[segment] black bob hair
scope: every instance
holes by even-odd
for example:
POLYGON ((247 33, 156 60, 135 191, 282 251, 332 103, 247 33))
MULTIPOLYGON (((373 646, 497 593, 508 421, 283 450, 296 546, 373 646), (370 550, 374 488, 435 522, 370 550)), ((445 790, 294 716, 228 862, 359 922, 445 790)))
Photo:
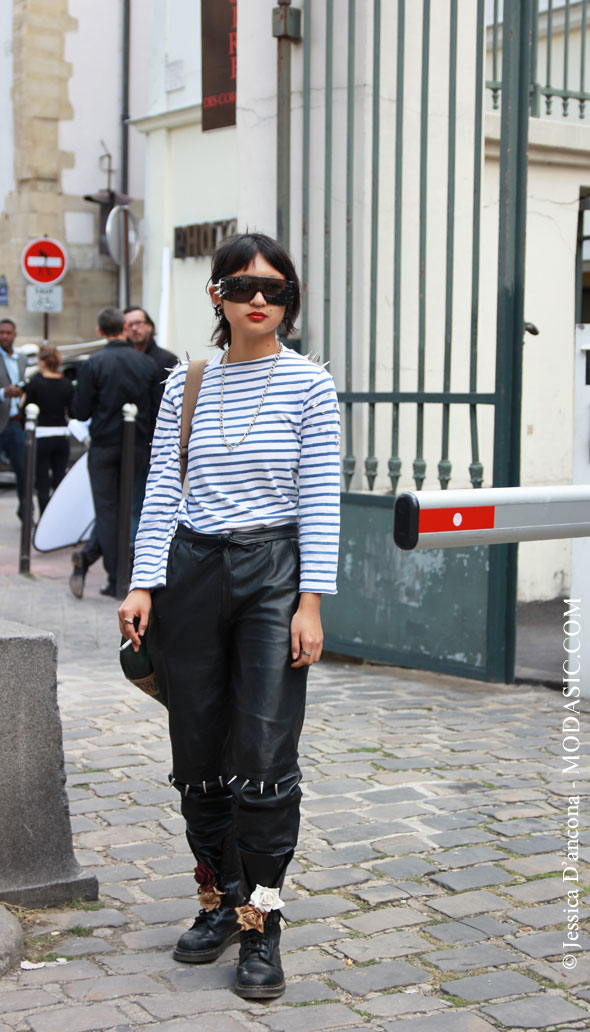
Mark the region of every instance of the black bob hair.
MULTIPOLYGON (((288 253, 279 242, 265 234, 247 232, 224 239, 213 254, 211 273, 209 284, 217 284, 221 278, 231 276, 248 267, 258 254, 262 255, 277 272, 293 283, 293 296, 286 307, 281 329, 281 335, 288 336, 292 331, 300 309, 301 299, 301 288, 294 265, 288 253)), ((222 313, 211 338, 216 346, 222 349, 231 343, 231 330, 229 322, 222 313)))

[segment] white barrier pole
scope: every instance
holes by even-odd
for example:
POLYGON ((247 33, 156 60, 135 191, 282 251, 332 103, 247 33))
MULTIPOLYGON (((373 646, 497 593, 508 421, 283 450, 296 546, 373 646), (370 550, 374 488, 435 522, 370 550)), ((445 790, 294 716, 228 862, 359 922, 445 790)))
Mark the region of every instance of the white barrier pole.
POLYGON ((553 485, 543 487, 472 489, 444 491, 405 492, 397 496, 394 507, 394 542, 403 550, 439 548, 590 536, 590 485, 553 485))

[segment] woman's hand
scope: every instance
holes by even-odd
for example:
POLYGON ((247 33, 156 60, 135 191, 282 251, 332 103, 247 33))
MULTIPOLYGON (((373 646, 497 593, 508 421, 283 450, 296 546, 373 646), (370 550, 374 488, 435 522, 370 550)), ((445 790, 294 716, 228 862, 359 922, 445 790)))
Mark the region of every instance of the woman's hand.
POLYGON ((138 651, 147 626, 152 603, 151 592, 146 589, 133 589, 128 595, 118 610, 119 626, 122 635, 131 640, 134 651, 138 651), (138 617, 138 627, 135 631, 134 619, 138 617))
POLYGON ((291 641, 293 662, 290 667, 297 668, 305 665, 310 666, 319 660, 322 652, 323 636, 320 614, 321 594, 303 592, 300 596, 299 606, 291 621, 291 641))

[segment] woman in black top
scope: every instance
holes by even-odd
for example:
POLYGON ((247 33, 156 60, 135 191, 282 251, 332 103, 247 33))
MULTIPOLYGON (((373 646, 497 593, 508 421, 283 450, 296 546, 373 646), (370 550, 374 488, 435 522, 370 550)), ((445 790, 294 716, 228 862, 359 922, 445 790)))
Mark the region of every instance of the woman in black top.
POLYGON ((39 371, 24 388, 24 404, 35 403, 40 409, 36 433, 36 488, 41 514, 49 502, 50 490, 54 491, 65 475, 69 457, 69 434, 66 417, 74 392, 71 382, 59 371, 61 356, 56 347, 42 346, 38 358, 39 371))

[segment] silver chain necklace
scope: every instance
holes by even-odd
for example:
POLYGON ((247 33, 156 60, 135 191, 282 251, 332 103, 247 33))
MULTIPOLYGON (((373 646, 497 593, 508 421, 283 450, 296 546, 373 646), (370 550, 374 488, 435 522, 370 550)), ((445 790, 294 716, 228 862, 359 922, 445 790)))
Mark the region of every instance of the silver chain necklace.
POLYGON ((268 374, 267 380, 255 413, 242 437, 236 443, 230 443, 226 436, 224 426, 224 389, 226 368, 229 354, 229 348, 224 354, 221 361, 220 415, 220 431, 223 442, 230 452, 243 443, 250 433, 260 412, 266 396, 268 392, 274 371, 281 353, 283 345, 279 342, 278 348, 268 374))

